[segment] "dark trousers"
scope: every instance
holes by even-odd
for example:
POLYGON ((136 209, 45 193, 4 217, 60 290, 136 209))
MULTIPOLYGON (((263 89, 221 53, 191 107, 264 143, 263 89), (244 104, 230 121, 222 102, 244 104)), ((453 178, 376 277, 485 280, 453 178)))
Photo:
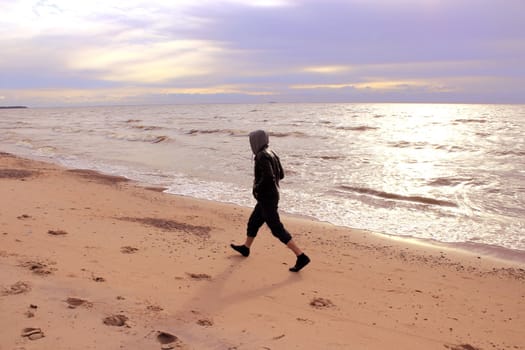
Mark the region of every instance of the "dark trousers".
POLYGON ((266 223, 275 237, 279 239, 282 243, 287 244, 292 238, 289 232, 284 227, 280 219, 278 212, 278 201, 258 201, 249 219, 247 227, 247 236, 252 237, 256 237, 258 231, 261 226, 266 223))

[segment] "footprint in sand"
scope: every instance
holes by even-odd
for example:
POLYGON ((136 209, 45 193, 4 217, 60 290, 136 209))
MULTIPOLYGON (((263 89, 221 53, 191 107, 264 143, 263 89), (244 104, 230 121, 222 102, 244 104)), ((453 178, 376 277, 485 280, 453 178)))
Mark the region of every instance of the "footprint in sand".
POLYGON ((113 315, 106 317, 103 319, 103 323, 110 326, 115 326, 119 327, 123 326, 127 326, 126 322, 128 321, 128 317, 124 315, 118 314, 120 315, 113 315))
POLYGON ((35 316, 34 312, 33 312, 29 310, 24 313, 24 314, 27 318, 31 318, 35 316))
POLYGON ((163 308, 161 306, 155 305, 149 305, 145 308, 150 311, 157 312, 163 311, 163 308))
POLYGON ((68 297, 65 301, 68 305, 68 308, 74 309, 81 306, 88 308, 92 307, 93 305, 92 303, 84 299, 72 297, 68 297))
POLYGON ((315 323, 313 321, 306 318, 303 318, 299 317, 295 319, 297 320, 297 321, 312 325, 315 323))
POLYGON ((35 316, 35 313, 33 311, 37 309, 38 307, 37 305, 31 304, 30 304, 29 308, 24 314, 27 318, 31 318, 35 316))
POLYGON ((317 297, 319 298, 315 298, 310 302, 310 306, 311 306, 318 309, 329 308, 334 306, 334 304, 328 299, 317 297))
POLYGON ((119 250, 124 254, 131 254, 136 253, 139 249, 134 247, 128 246, 124 246, 119 250))
POLYGON ((198 280, 210 280, 211 278, 211 276, 207 274, 203 273, 189 273, 187 272, 186 274, 193 279, 198 280))
POLYGON ((156 337, 157 341, 161 344, 161 350, 169 350, 177 348, 178 349, 185 349, 185 347, 178 337, 172 334, 165 332, 161 331, 157 331, 157 335, 156 337))
POLYGON ((21 335, 22 337, 26 337, 31 340, 36 340, 44 337, 44 334, 40 328, 24 328, 21 335))
POLYGON ((7 169, 0 169, 0 178, 9 179, 24 179, 31 176, 38 174, 36 171, 32 171, 20 169, 15 169, 9 168, 7 169))
POLYGON ((156 337, 159 342, 164 345, 165 344, 170 344, 175 342, 178 341, 178 337, 169 333, 161 331, 157 331, 157 337, 156 337))
POLYGON ((48 265, 42 262, 34 261, 25 261, 27 262, 22 262, 19 266, 27 268, 33 272, 34 273, 40 275, 46 275, 51 274, 53 269, 49 268, 48 265))
POLYGON ((482 350, 469 344, 461 344, 459 345, 445 345, 445 348, 452 350, 482 350))
POLYGON ((9 287, 4 289, 1 294, 2 295, 4 296, 11 295, 21 294, 29 292, 31 290, 31 286, 28 282, 18 281, 9 287))
POLYGON ((208 319, 199 319, 196 323, 201 326, 205 327, 209 327, 213 326, 213 321, 208 319))
POLYGON ((48 232, 47 233, 51 235, 58 236, 62 235, 66 235, 69 233, 63 230, 48 230, 48 232))

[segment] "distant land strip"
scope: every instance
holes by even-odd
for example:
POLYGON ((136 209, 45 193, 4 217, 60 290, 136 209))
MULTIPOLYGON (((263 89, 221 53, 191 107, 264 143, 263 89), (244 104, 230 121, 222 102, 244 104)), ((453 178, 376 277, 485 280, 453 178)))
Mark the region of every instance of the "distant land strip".
POLYGON ((28 108, 27 106, 0 106, 0 109, 19 109, 28 108))

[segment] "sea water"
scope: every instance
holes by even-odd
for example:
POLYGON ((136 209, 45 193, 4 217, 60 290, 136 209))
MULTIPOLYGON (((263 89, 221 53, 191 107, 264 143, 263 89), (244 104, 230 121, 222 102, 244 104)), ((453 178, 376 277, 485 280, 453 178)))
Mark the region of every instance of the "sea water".
POLYGON ((281 157, 286 176, 281 183, 281 211, 307 216, 330 223, 394 235, 481 246, 491 246, 525 251, 525 105, 399 104, 288 104, 270 103, 253 105, 241 104, 90 107, 76 108, 39 108, 0 110, 0 150, 26 157, 54 162, 68 167, 93 169, 106 173, 125 176, 143 184, 165 186, 168 193, 248 206, 255 205, 250 191, 253 178, 253 160, 247 136, 252 130, 265 129, 270 133, 270 145, 281 157))

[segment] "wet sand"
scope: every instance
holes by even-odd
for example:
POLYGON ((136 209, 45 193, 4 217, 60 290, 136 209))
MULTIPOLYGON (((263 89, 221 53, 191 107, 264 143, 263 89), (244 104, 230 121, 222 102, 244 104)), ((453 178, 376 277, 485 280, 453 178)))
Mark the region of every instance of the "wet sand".
POLYGON ((228 244, 243 241, 250 209, 164 194, 157 188, 143 188, 123 178, 82 170, 68 169, 0 153, 0 345, 0 349, 369 349, 525 349, 525 273, 523 261, 504 261, 447 247, 419 244, 290 216, 282 215, 285 225, 312 259, 312 263, 298 274, 287 271, 296 258, 264 227, 246 259, 231 250, 228 244))

